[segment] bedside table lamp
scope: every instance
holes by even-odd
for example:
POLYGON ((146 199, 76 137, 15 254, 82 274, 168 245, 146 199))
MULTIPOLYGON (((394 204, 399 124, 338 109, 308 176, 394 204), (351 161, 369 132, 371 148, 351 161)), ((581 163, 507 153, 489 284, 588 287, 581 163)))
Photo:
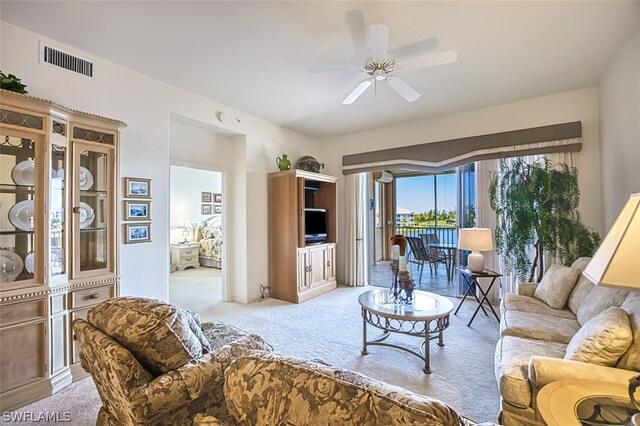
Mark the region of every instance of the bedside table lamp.
POLYGON ((491 229, 485 228, 462 228, 459 230, 458 249, 473 251, 468 257, 468 266, 471 272, 482 272, 484 269, 484 258, 480 251, 489 251, 493 250, 493 241, 491 229))
POLYGON ((188 242, 188 239, 190 234, 191 224, 188 218, 183 218, 183 220, 182 218, 178 227, 179 228, 183 229, 182 233, 183 235, 184 241, 181 242, 184 243, 188 242))
MULTIPOLYGON (((607 235, 583 272, 586 277, 597 285, 640 291, 640 193, 632 194, 607 235)), ((640 403, 634 399, 635 390, 640 386, 640 375, 629 379, 629 396, 636 409, 640 411, 640 403)), ((640 426, 640 414, 635 414, 632 421, 634 426, 640 426)))

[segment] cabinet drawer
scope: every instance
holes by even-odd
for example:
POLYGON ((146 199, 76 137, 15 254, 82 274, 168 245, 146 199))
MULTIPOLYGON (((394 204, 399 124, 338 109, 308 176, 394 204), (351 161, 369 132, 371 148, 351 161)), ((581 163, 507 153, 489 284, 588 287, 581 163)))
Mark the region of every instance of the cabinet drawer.
POLYGON ((97 287, 88 289, 78 290, 71 293, 71 300, 70 304, 71 309, 74 309, 97 304, 114 296, 115 294, 115 288, 114 284, 109 286, 97 287))
POLYGON ((197 258, 198 254, 198 249, 196 248, 191 248, 189 249, 182 249, 180 252, 181 259, 182 258, 193 258, 193 257, 197 258))
POLYGON ((45 299, 41 299, 4 305, 0 306, 0 323, 2 326, 6 326, 22 322, 39 319, 44 319, 46 311, 45 299))
POLYGON ((191 256, 187 257, 182 257, 179 262, 179 265, 183 266, 186 265, 193 265, 198 264, 199 261, 197 256, 191 256))

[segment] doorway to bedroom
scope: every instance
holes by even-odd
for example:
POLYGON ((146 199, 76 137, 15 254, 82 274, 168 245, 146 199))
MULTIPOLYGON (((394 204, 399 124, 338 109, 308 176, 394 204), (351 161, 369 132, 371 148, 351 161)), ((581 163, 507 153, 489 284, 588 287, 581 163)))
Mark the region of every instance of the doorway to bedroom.
POLYGON ((223 173, 215 171, 176 165, 170 165, 170 244, 171 272, 169 278, 169 298, 173 304, 198 312, 222 300, 223 277, 222 262, 223 245, 222 218, 224 206, 223 173))

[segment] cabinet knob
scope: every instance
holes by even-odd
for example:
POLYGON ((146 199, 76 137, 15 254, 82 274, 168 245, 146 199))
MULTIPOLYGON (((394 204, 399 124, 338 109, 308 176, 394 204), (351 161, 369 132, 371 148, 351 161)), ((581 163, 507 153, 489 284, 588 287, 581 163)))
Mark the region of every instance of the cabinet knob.
POLYGON ((88 296, 91 299, 95 299, 99 298, 99 294, 97 293, 93 293, 88 296))
POLYGON ((75 214, 80 214, 81 212, 81 211, 80 207, 73 207, 72 212, 75 214))
POLYGON ((331 266, 330 265, 330 261, 327 261, 327 267, 331 266))

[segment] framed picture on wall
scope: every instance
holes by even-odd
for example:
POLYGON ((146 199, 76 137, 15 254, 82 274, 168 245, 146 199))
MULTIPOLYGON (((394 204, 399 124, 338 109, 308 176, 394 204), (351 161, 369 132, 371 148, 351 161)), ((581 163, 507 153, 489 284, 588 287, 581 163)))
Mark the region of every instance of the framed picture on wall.
POLYGON ((124 224, 125 244, 151 242, 151 223, 133 223, 131 224, 124 224))
POLYGON ((213 213, 216 214, 222 214, 222 204, 213 204, 213 213))
POLYGON ((128 177, 124 177, 124 198, 151 198, 151 179, 138 178, 128 177))
POLYGON ((212 201, 212 193, 210 192, 201 192, 201 202, 204 203, 211 203, 212 201))
POLYGON ((124 220, 151 220, 151 201, 146 201, 124 200, 123 202, 124 206, 124 220))
POLYGON ((212 205, 210 204, 202 204, 201 207, 201 214, 204 215, 208 215, 212 214, 212 205))
POLYGON ((222 203, 222 194, 220 193, 213 193, 213 202, 216 203, 222 203))

